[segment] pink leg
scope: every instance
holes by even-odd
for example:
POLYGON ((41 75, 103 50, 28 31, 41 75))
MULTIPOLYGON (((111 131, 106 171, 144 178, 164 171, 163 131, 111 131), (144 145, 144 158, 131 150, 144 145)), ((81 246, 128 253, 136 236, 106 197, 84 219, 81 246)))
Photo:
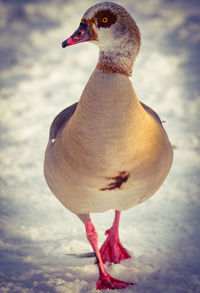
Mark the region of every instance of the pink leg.
POLYGON ((102 260, 98 247, 98 235, 91 221, 91 219, 90 219, 85 223, 85 227, 87 235, 88 240, 90 243, 96 255, 98 267, 99 267, 99 280, 97 284, 96 289, 100 290, 107 289, 122 289, 132 285, 134 284, 118 280, 110 276, 107 272, 103 264, 102 260))
POLYGON ((119 227, 120 211, 115 211, 115 219, 112 227, 104 233, 108 236, 106 240, 100 249, 100 253, 102 258, 103 263, 109 262, 112 263, 118 263, 123 260, 130 258, 132 258, 131 257, 127 251, 122 245, 119 239, 119 230, 118 232, 119 227))

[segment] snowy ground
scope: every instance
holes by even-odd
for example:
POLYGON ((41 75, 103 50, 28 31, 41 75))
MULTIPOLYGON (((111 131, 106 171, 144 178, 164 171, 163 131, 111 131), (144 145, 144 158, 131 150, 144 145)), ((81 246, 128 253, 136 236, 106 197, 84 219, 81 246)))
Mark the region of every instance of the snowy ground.
MULTIPOLYGON (((92 0, 76 1, 57 0, 43 1, 24 0, 19 1, 1 0, 0 5, 0 98, 1 136, 0 169, 1 199, 0 203, 1 229, 0 292, 46 292, 89 293, 95 292, 95 282, 99 275, 92 259, 80 259, 66 254, 87 252, 91 250, 86 238, 83 225, 77 217, 66 210, 48 190, 43 177, 43 156, 48 136, 49 126, 54 116, 65 107, 77 101, 97 61, 98 50, 94 45, 87 43, 62 49, 60 43, 76 29, 85 10, 97 2, 92 0)), ((199 175, 200 155, 199 111, 200 101, 199 96, 200 84, 198 80, 200 71, 199 53, 200 47, 200 9, 198 1, 176 0, 125 0, 116 2, 125 6, 134 17, 142 32, 142 48, 135 64, 132 80, 139 98, 158 112, 162 120, 166 120, 165 126, 172 143, 176 146, 174 162, 170 174, 160 190, 151 199, 122 214, 120 230, 121 239, 132 255, 132 259, 107 268, 112 275, 126 281, 131 281, 135 283, 134 287, 123 290, 124 293, 132 292, 143 293, 186 293, 200 292, 200 220, 199 175)), ((105 238, 103 233, 113 221, 113 210, 103 214, 91 215, 99 234, 100 245, 105 238)))

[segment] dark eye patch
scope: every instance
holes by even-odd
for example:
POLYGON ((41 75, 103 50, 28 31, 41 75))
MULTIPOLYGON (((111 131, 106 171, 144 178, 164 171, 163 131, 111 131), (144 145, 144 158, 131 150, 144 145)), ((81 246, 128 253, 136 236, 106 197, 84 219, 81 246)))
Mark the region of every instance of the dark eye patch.
POLYGON ((100 28, 101 27, 107 28, 109 27, 117 21, 117 16, 114 14, 109 10, 101 10, 96 13, 94 18, 95 18, 97 22, 97 26, 100 28))

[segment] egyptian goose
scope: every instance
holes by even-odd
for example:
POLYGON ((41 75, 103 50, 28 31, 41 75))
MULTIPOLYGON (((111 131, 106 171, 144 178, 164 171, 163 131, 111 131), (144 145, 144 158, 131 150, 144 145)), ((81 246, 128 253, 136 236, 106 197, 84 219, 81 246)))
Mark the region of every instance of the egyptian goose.
POLYGON ((62 111, 54 120, 50 129, 50 136, 45 155, 44 172, 48 186, 61 203, 68 209, 79 217, 84 223, 88 240, 92 247, 96 256, 99 269, 99 278, 96 289, 116 289, 125 288, 134 284, 115 279, 108 274, 104 266, 105 261, 117 263, 131 257, 120 242, 118 231, 120 212, 130 208, 146 200, 156 192, 166 177, 171 167, 173 155, 172 147, 158 115, 150 108, 138 100, 129 77, 132 72, 132 67, 140 47, 140 32, 135 22, 129 13, 120 5, 108 2, 104 2, 95 5, 88 9, 83 16, 80 25, 73 35, 62 43, 62 48, 84 42, 89 41, 99 46, 99 58, 98 63, 87 83, 79 101, 62 111), (110 209, 115 209, 115 219, 112 227, 106 232, 108 236, 100 251, 98 247, 98 235, 90 219, 90 213, 104 212, 110 209))

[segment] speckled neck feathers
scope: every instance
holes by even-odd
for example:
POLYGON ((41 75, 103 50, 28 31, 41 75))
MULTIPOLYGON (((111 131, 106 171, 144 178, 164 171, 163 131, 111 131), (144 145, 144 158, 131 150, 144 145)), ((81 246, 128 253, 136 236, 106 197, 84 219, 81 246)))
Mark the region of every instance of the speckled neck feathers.
POLYGON ((127 51, 127 53, 115 53, 111 51, 110 52, 106 52, 100 51, 98 65, 97 63, 96 69, 97 69, 104 72, 111 73, 116 73, 123 74, 127 76, 131 76, 132 72, 132 68, 134 60, 132 56, 132 59, 130 55, 127 51))

